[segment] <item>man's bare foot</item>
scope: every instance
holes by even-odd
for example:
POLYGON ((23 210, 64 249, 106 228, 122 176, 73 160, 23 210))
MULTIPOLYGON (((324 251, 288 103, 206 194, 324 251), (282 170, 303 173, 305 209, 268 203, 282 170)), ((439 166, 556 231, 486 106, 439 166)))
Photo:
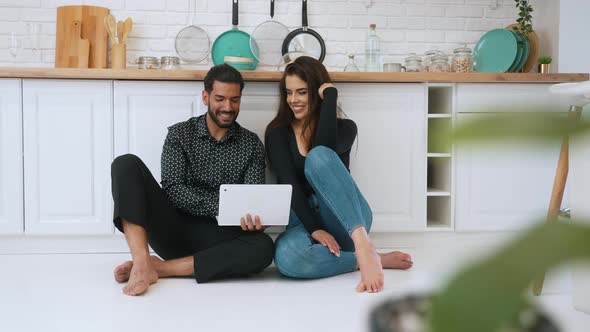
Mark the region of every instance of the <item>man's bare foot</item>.
POLYGON ((383 254, 379 254, 383 268, 388 269, 400 269, 405 270, 411 268, 413 265, 413 263, 410 255, 399 251, 395 251, 383 254))
POLYGON ((156 271, 151 264, 149 260, 141 260, 133 263, 129 276, 128 284, 123 288, 123 292, 127 295, 134 296, 142 294, 147 290, 150 285, 156 283, 158 279, 158 275, 156 271))
POLYGON ((368 293, 378 292, 382 290, 384 283, 384 279, 383 270, 380 257, 377 253, 373 244, 369 242, 360 245, 356 245, 355 253, 360 271, 361 271, 361 281, 356 289, 359 292, 370 292, 368 293))
POLYGON ((130 273, 133 266, 133 262, 131 261, 126 261, 115 268, 114 272, 114 276, 115 280, 119 283, 128 282, 130 273))

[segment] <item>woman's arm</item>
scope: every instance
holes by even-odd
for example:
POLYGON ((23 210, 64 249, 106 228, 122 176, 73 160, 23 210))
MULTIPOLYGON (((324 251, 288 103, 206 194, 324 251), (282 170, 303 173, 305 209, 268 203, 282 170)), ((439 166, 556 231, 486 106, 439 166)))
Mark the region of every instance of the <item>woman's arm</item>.
POLYGON ((336 149, 338 139, 337 116, 337 103, 338 91, 331 83, 322 85, 319 91, 320 96, 322 100, 318 125, 316 130, 315 143, 316 146, 321 145, 325 146, 335 151, 336 149))
POLYGON ((291 207, 306 229, 310 234, 320 229, 319 224, 316 219, 316 217, 308 203, 303 188, 304 187, 297 177, 294 162, 290 152, 288 132, 286 128, 277 128, 270 131, 266 143, 267 155, 269 159, 270 165, 273 172, 277 177, 279 184, 292 184, 292 194, 291 207))

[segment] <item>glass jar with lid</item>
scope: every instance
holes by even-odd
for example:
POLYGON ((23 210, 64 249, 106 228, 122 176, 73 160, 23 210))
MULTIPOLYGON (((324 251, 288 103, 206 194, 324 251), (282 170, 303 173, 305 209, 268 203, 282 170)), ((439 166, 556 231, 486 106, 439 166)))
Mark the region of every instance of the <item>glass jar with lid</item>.
POLYGON ((436 55, 439 51, 435 49, 428 51, 425 54, 425 56, 423 62, 424 71, 428 72, 429 71, 429 67, 431 63, 432 57, 436 55))
POLYGON ((180 61, 179 57, 173 56, 162 56, 160 60, 160 69, 167 70, 175 70, 180 69, 180 61))
POLYGON ((138 64, 138 68, 141 69, 159 69, 159 59, 155 57, 149 56, 140 56, 137 62, 138 64))
POLYGON ((442 53, 438 53, 438 54, 432 57, 432 63, 430 64, 429 71, 432 72, 450 72, 450 68, 448 56, 442 53))
POLYGON ((452 71, 460 73, 467 73, 472 72, 473 64, 473 58, 471 49, 465 45, 462 47, 454 49, 454 55, 452 61, 452 71))
POLYGON ((405 57, 405 64, 406 72, 421 72, 423 69, 422 62, 422 58, 414 53, 410 54, 406 59, 405 57))

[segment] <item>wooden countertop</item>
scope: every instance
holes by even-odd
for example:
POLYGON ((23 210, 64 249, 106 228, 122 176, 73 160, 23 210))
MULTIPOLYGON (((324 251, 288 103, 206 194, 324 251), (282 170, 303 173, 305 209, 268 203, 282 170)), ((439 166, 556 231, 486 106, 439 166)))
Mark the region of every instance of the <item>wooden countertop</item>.
MULTIPOLYGON (((455 83, 499 83, 503 82, 522 83, 551 83, 589 81, 590 75, 586 73, 564 74, 511 73, 382 73, 375 73, 359 72, 355 73, 331 72, 331 76, 335 82, 354 82, 407 83, 412 82, 455 83)), ((202 81, 206 74, 207 70, 151 70, 129 69, 122 70, 102 69, 76 69, 54 68, 34 68, 0 67, 0 78, 35 78, 58 79, 94 79, 117 80, 143 80, 202 81)), ((260 71, 243 71, 242 75, 246 81, 267 82, 276 82, 281 78, 282 72, 260 71)))

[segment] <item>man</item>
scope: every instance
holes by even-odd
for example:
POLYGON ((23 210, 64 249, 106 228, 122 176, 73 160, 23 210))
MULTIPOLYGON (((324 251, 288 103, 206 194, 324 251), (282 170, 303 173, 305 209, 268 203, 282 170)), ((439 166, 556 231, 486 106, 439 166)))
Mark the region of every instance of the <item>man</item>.
POLYGON ((242 127, 236 122, 244 83, 239 71, 227 65, 212 67, 204 79, 203 103, 209 107, 206 114, 171 126, 165 141, 162 156, 162 189, 157 183, 144 163, 136 156, 129 154, 117 157, 111 165, 115 226, 124 233, 133 259, 116 267, 114 273, 117 282, 128 282, 122 291, 128 295, 140 295, 161 277, 194 276, 197 282, 201 283, 220 278, 245 275, 262 271, 272 262, 274 250, 272 239, 264 233, 257 216, 254 224, 250 215, 241 220, 242 227, 219 227, 215 218, 218 213, 219 189, 220 184, 263 184, 265 180, 265 154, 263 144, 255 134, 242 127), (149 255, 148 243, 161 258, 149 255))

